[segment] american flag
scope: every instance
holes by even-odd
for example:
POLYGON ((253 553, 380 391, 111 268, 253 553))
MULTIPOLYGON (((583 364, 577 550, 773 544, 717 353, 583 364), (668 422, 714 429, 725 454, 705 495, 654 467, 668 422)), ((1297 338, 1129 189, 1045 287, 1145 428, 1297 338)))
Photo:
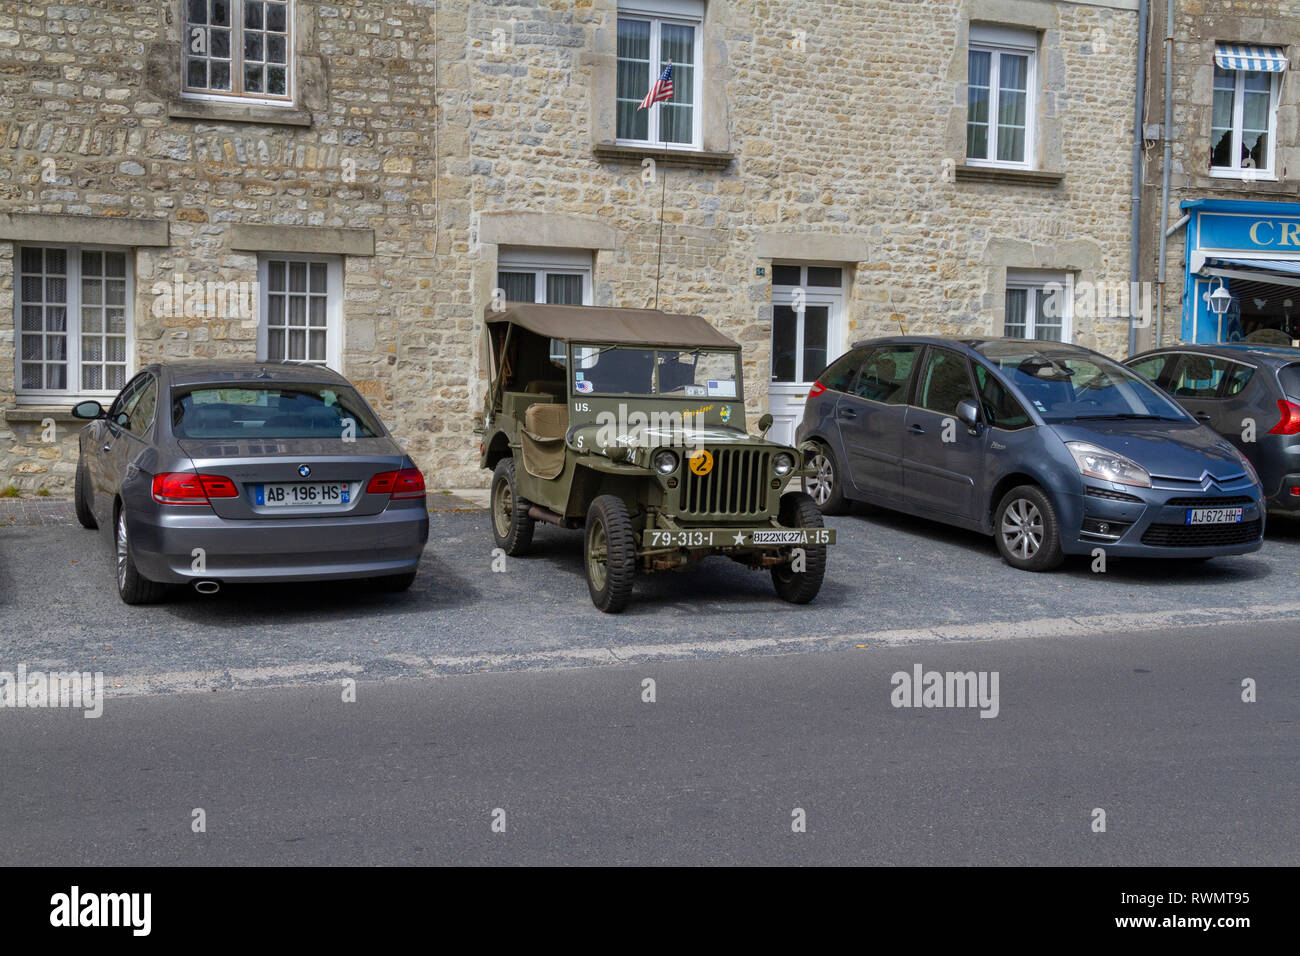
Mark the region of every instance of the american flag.
POLYGON ((637 110, 647 109, 657 102, 672 100, 674 92, 671 74, 672 66, 670 62, 639 105, 637 110))

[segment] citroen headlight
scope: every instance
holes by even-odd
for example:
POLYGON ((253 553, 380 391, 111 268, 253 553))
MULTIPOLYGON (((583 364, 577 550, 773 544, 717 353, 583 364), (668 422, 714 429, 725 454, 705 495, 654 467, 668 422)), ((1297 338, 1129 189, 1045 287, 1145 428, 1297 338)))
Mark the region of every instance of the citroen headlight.
POLYGON ((790 455, 786 453, 778 453, 773 460, 773 471, 779 477, 783 477, 789 474, 794 468, 794 458, 790 455))
POLYGON ((656 471, 663 475, 668 475, 674 472, 678 466, 678 457, 674 452, 667 450, 661 450, 654 456, 653 465, 656 471))
POLYGON ((1082 475, 1127 485, 1142 487, 1151 487, 1150 473, 1132 460, 1087 442, 1073 441, 1065 443, 1082 475))

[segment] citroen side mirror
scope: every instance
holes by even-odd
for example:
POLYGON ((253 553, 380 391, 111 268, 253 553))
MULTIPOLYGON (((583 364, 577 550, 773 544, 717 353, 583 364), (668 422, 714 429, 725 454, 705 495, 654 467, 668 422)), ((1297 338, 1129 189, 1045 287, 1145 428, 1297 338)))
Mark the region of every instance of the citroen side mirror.
POLYGON ((970 429, 978 429, 980 424, 979 415, 979 409, 976 402, 970 399, 959 402, 956 408, 956 415, 959 420, 970 429))

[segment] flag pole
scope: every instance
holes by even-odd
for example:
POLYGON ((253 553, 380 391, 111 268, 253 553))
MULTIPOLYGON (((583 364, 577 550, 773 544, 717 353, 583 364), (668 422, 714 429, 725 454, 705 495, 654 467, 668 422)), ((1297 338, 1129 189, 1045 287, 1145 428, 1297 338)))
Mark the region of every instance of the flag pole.
POLYGON ((658 310, 660 276, 662 271, 662 248, 664 213, 664 208, 666 193, 667 166, 664 167, 661 183, 661 203, 659 213, 659 228, 654 308, 658 310))
MULTIPOLYGON (((667 165, 664 165, 661 182, 661 203, 659 213, 659 231, 657 247, 657 258, 654 309, 658 310, 659 289, 662 267, 662 247, 664 216, 664 210, 666 194, 667 165)), ((662 150, 664 141, 662 135, 661 123, 656 122, 657 139, 655 144, 662 150)), ((654 103, 652 108, 662 108, 662 103, 654 103)), ((657 119, 662 119, 662 111, 657 115, 657 119)), ((669 60, 667 69, 671 69, 672 62, 669 60)))

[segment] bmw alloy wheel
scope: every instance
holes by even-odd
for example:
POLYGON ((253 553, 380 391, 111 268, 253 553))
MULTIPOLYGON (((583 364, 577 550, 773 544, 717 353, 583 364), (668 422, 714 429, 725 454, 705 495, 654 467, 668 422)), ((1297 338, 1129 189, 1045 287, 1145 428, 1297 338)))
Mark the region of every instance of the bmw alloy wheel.
POLYGON ((125 590, 127 573, 128 551, 127 529, 124 510, 118 513, 115 536, 116 566, 117 579, 119 588, 125 590))

